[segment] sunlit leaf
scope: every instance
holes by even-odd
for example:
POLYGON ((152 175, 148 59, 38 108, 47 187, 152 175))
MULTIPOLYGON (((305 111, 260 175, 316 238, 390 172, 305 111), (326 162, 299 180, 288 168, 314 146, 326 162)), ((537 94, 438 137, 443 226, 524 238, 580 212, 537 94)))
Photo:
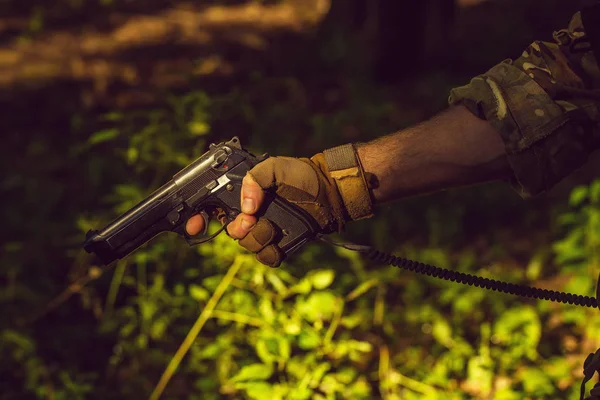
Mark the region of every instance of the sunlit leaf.
POLYGON ((269 363, 275 361, 276 361, 277 357, 270 352, 267 343, 267 341, 263 339, 259 339, 256 344, 255 347, 258 356, 264 364, 265 363, 269 363))
POLYGON ((520 372, 519 376, 527 393, 531 396, 546 396, 554 394, 554 387, 553 383, 550 379, 541 369, 535 368, 525 368, 520 372))
POLYGON ((466 384, 470 392, 483 397, 488 395, 490 393, 492 386, 492 380, 493 374, 492 367, 493 363, 489 358, 478 356, 469 360, 468 367, 468 378, 466 384))
POLYGON ((310 382, 311 387, 317 387, 319 383, 325 374, 325 373, 331 369, 331 364, 327 362, 323 362, 325 363, 321 363, 314 368, 311 372, 311 384, 310 382))
POLYGON ((589 189, 589 193, 590 201, 594 204, 598 204, 600 201, 600 179, 596 179, 590 186, 589 189))
POLYGON ((139 152, 135 147, 129 147, 127 151, 127 159, 128 163, 133 163, 137 161, 138 160, 139 152))
POLYGON ((153 322, 151 327, 150 334, 153 339, 158 339, 162 338, 168 326, 169 321, 169 317, 167 316, 161 316, 153 322))
POLYGON ((342 325, 346 327, 351 329, 357 326, 362 322, 363 322, 363 317, 361 314, 357 313, 353 313, 353 314, 346 316, 342 317, 341 322, 342 325))
POLYGON ((575 276, 571 278, 565 286, 565 291, 578 294, 585 295, 595 295, 594 278, 588 275, 589 276, 575 276))
POLYGON ((569 199, 569 204, 574 207, 578 206, 587 198, 588 194, 588 187, 586 186, 581 185, 576 187, 571 191, 571 193, 569 199))
POLYGON ((279 350, 280 359, 284 361, 289 359, 291 354, 291 345, 289 339, 288 341, 286 337, 281 336, 278 341, 279 346, 278 350, 279 350))
POLYGON ((310 292, 312 288, 312 285, 310 280, 306 278, 303 278, 295 285, 290 288, 290 292, 296 293, 305 294, 310 292))
POLYGON ((202 280, 202 285, 211 291, 214 291, 223 278, 223 275, 219 274, 214 276, 208 277, 202 280))
POLYGON ((195 284, 191 284, 190 286, 189 284, 189 290, 190 296, 194 299, 198 301, 204 301, 208 299, 210 295, 208 291, 204 288, 201 286, 195 284))
POLYGON ((267 298, 263 298, 260 300, 259 307, 259 311, 267 323, 271 324, 274 321, 275 317, 275 313, 274 311, 272 302, 267 298))
POLYGON ((284 327, 285 333, 289 334, 290 335, 298 335, 301 331, 301 325, 300 321, 299 321, 294 318, 290 318, 284 323, 284 327))
POLYGON ((266 380, 272 375, 273 371, 273 366, 270 364, 253 364, 242 367, 238 373, 229 380, 232 382, 238 382, 252 380, 266 380))
POLYGON ((296 309, 300 315, 301 315, 306 319, 311 322, 321 319, 329 320, 336 308, 337 300, 336 295, 326 291, 324 292, 313 292, 305 299, 298 299, 296 305, 296 309))
POLYGON ((347 295, 346 300, 351 301, 355 299, 365 293, 371 288, 376 286, 379 282, 379 280, 375 278, 372 278, 367 281, 363 282, 351 292, 347 295))
POLYGON ((361 352, 369 352, 373 349, 371 343, 362 341, 355 341, 353 340, 349 342, 350 349, 351 348, 361 352))
POLYGON ((453 345, 452 334, 452 330, 448 322, 441 318, 437 318, 433 323, 432 334, 437 341, 445 346, 450 347, 453 345))
POLYGON ((265 382, 248 382, 242 384, 242 383, 235 385, 236 388, 245 390, 247 395, 250 399, 257 400, 262 400, 270 398, 273 390, 271 385, 265 382))
POLYGON ((289 400, 306 400, 310 399, 313 394, 313 391, 308 388, 304 387, 302 388, 294 388, 289 397, 289 400))
POLYGON ((218 342, 212 342, 203 347, 199 355, 202 358, 210 359, 214 359, 218 357, 222 350, 221 344, 218 342))
POLYGON ((312 330, 305 330, 300 333, 298 340, 298 344, 301 349, 307 350, 312 349, 316 347, 320 344, 321 340, 320 336, 312 330))
POLYGON ((315 270, 311 275, 311 281, 313 285, 316 289, 324 289, 329 286, 333 282, 335 275, 334 270, 315 270))
POLYGON ((96 144, 104 142, 109 141, 115 138, 119 135, 119 130, 115 128, 110 128, 112 129, 108 129, 96 132, 88 139, 88 143, 92 144, 96 144))
POLYGON ((111 113, 104 114, 101 119, 106 121, 115 122, 123 120, 125 117, 125 115, 123 113, 119 112, 109 112, 111 113))
POLYGON ((191 134, 197 136, 205 135, 205 134, 209 133, 210 128, 208 124, 206 122, 198 121, 193 121, 188 124, 188 128, 191 134))

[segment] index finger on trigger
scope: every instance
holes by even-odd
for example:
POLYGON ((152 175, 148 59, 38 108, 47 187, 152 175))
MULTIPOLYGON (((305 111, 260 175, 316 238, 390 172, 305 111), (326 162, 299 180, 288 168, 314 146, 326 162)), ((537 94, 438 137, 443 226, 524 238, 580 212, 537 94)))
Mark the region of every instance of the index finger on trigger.
POLYGON ((204 219, 200 214, 196 214, 189 218, 187 222, 186 223, 186 231, 190 236, 194 236, 198 234, 204 230, 204 219))

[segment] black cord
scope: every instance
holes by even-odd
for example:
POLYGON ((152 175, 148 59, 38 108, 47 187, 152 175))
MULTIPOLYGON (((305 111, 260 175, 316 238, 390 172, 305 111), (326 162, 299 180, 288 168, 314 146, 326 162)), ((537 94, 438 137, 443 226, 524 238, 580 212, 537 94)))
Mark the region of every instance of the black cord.
POLYGON ((547 300, 555 302, 565 303, 585 307, 598 308, 598 303, 595 297, 579 295, 557 291, 510 283, 446 269, 422 263, 385 253, 367 246, 356 245, 336 242, 324 236, 319 235, 319 239, 327 243, 365 254, 365 257, 373 261, 391 265, 400 268, 417 273, 463 284, 524 297, 547 300))

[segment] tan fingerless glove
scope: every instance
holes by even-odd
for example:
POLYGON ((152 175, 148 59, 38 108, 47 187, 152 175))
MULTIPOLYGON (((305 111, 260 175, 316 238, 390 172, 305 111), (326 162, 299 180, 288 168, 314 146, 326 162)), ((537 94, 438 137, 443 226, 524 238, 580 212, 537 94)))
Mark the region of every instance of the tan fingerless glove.
MULTIPOLYGON (((343 232, 346 222, 371 217, 373 206, 369 183, 353 145, 349 144, 324 151, 309 158, 271 157, 256 166, 247 173, 265 190, 274 190, 277 194, 310 214, 318 223, 323 233, 343 232)), ((274 267, 279 266, 284 257, 283 253, 273 241, 276 236, 274 225, 262 217, 246 236, 238 243, 248 250, 257 254, 257 259, 264 264, 274 267)))

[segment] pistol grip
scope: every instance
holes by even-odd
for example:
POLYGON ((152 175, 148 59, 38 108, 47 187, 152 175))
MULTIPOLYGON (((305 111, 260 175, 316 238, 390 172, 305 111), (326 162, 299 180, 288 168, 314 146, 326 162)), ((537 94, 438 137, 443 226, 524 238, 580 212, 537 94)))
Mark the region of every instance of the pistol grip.
MULTIPOLYGON (((279 232, 278 245, 287 257, 297 250, 305 243, 315 238, 318 233, 320 228, 312 216, 300 208, 294 205, 276 194, 267 192, 262 206, 255 215, 258 218, 266 218, 274 224, 279 232)), ((240 211, 241 189, 242 184, 241 179, 236 179, 231 181, 231 185, 228 190, 223 190, 218 196, 219 200, 227 206, 228 221, 231 221, 240 211)))

